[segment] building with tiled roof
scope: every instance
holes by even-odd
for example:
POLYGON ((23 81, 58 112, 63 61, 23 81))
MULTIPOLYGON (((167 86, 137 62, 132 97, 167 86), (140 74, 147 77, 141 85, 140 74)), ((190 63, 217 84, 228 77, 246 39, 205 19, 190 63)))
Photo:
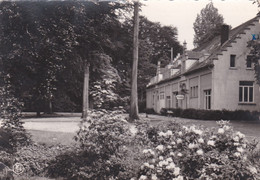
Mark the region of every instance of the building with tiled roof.
POLYGON ((156 76, 152 78, 147 86, 147 95, 146 102, 147 108, 153 108, 157 113, 163 108, 184 108, 207 109, 214 109, 219 110, 223 109, 232 110, 240 110, 260 111, 260 91, 259 86, 255 80, 255 72, 252 62, 246 60, 249 55, 250 50, 247 46, 249 41, 252 40, 253 34, 260 35, 260 17, 258 16, 229 31, 229 26, 223 25, 220 35, 210 41, 191 51, 186 50, 186 44, 184 44, 184 50, 182 55, 179 54, 176 58, 171 60, 169 64, 163 68, 160 67, 160 62, 158 62, 157 72, 156 76))

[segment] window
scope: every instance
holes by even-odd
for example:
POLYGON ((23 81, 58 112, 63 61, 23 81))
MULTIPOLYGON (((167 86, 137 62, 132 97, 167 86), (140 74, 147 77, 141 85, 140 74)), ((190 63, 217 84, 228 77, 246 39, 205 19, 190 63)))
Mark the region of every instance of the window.
POLYGON ((164 92, 160 92, 160 99, 164 99, 164 92))
POLYGON ((254 92, 253 85, 253 81, 240 81, 239 84, 239 102, 244 103, 250 103, 254 102, 253 97, 254 92))
POLYGON ((211 109, 211 90, 206 90, 204 91, 205 99, 205 109, 211 109))
POLYGON ((252 67, 252 56, 247 56, 246 63, 247 61, 246 66, 246 67, 251 69, 252 67))
POLYGON ((166 96, 166 108, 170 108, 171 106, 171 97, 170 96, 166 96))
POLYGON ((191 87, 190 93, 190 97, 193 98, 197 98, 198 96, 198 86, 195 86, 191 87))
POLYGON ((235 63, 236 55, 230 55, 230 67, 235 67, 235 63))

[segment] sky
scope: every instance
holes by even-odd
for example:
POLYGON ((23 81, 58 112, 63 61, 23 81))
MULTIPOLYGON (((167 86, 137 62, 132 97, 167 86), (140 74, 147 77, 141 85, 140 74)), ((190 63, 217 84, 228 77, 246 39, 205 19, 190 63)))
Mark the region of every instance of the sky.
POLYGON ((193 28, 193 24, 197 16, 200 12, 206 5, 212 1, 214 6, 218 9, 219 14, 223 15, 224 19, 224 23, 232 26, 233 28, 252 18, 256 16, 258 9, 257 5, 251 0, 191 0, 140 0, 144 5, 140 14, 146 16, 150 21, 162 23, 160 24, 165 25, 170 25, 178 28, 178 39, 182 45, 185 40, 187 43, 187 49, 194 49, 193 42, 194 32, 193 28))

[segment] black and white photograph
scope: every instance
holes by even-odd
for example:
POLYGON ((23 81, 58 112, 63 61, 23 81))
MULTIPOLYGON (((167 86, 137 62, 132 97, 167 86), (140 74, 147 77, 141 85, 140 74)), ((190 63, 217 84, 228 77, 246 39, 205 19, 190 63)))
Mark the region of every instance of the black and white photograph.
POLYGON ((0 0, 0 180, 260 180, 260 0, 0 0))

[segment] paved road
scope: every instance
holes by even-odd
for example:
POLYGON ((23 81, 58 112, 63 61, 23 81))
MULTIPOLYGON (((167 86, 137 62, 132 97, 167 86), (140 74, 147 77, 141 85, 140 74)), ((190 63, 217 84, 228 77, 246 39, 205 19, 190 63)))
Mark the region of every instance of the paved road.
POLYGON ((23 119, 25 129, 30 130, 50 131, 53 132, 68 132, 73 133, 77 131, 78 130, 78 126, 80 121, 80 117, 55 117, 53 118, 35 118, 23 119))
MULTIPOLYGON (((80 116, 75 116, 77 117, 68 116, 70 117, 63 117, 41 118, 33 118, 23 119, 24 123, 25 121, 24 127, 29 130, 38 130, 42 131, 59 132, 68 132, 73 133, 77 131, 80 120, 80 116)), ((147 118, 146 119, 145 114, 139 114, 142 119, 150 120, 153 122, 166 121, 170 121, 175 120, 173 121, 179 122, 185 125, 191 125, 193 124, 198 125, 202 125, 206 127, 217 127, 217 125, 215 121, 196 120, 180 118, 167 117, 163 116, 155 115, 151 115, 147 118)), ((239 131, 243 133, 250 139, 257 138, 260 142, 260 122, 251 122, 235 121, 230 123, 233 126, 234 130, 239 131)))

